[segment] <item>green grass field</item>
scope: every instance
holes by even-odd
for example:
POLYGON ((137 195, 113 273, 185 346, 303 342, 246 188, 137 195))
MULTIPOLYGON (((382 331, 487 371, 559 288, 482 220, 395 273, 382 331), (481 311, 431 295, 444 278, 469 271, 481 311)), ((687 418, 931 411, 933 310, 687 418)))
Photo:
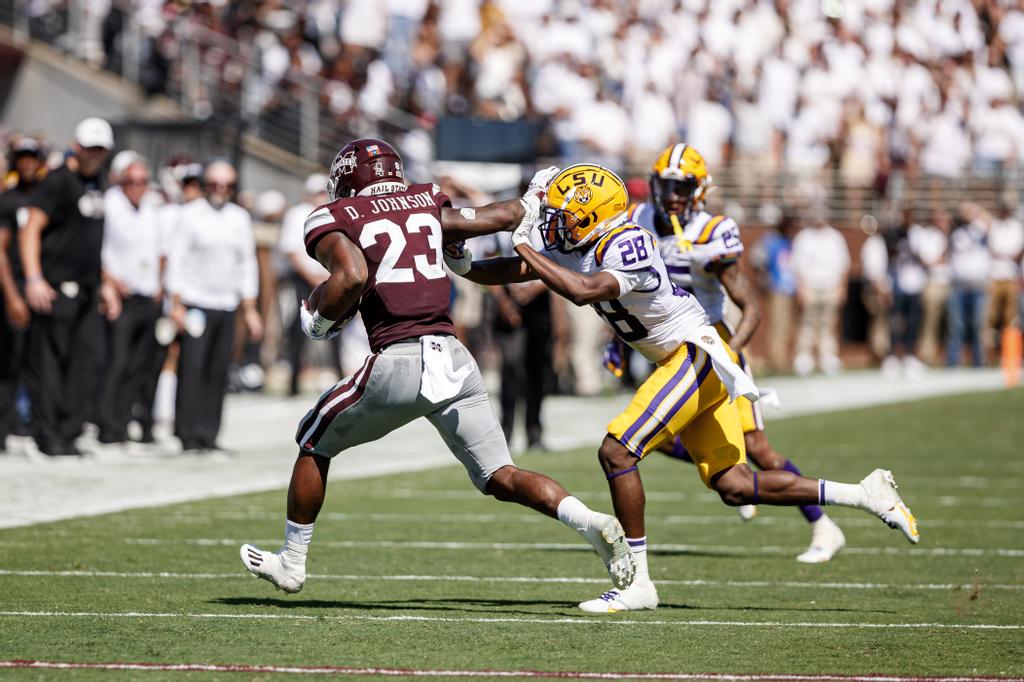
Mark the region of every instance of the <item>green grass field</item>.
MULTIPOLYGON (((922 543, 915 548, 875 518, 850 509, 829 509, 847 534, 848 548, 827 565, 805 566, 792 560, 807 544, 810 532, 795 510, 766 508, 748 525, 703 487, 692 467, 656 455, 644 463, 652 573, 663 601, 657 611, 586 617, 574 605, 601 592, 608 583, 596 557, 569 529, 530 511, 475 494, 460 467, 365 480, 333 482, 314 538, 305 590, 287 596, 244 572, 236 548, 247 540, 278 547, 283 525, 284 492, 248 495, 0 531, 0 660, 380 667, 407 669, 850 674, 914 676, 1024 676, 1024 512, 1020 503, 1024 478, 1024 390, 947 398, 783 421, 769 427, 773 443, 810 474, 854 482, 876 467, 891 468, 921 525, 922 543)), ((519 465, 551 474, 595 509, 611 509, 593 449, 522 457, 519 465)), ((0 671, 0 677, 26 679, 277 679, 274 674, 23 670, 0 671)))

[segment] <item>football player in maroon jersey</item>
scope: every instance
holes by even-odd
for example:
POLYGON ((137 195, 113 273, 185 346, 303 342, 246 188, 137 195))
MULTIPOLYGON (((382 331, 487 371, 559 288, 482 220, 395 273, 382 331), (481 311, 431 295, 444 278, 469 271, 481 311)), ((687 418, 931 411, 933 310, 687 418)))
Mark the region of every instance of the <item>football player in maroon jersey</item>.
POLYGON ((431 421, 480 492, 535 509, 577 530, 599 553, 616 585, 626 588, 633 580, 634 566, 620 523, 612 516, 590 510, 555 481, 543 475, 515 467, 473 356, 456 340, 449 312, 450 282, 443 266, 442 248, 470 237, 512 228, 527 220, 531 224, 539 217, 541 192, 553 170, 539 172, 525 197, 472 209, 455 210, 436 184, 405 184, 402 159, 390 145, 376 139, 360 139, 345 145, 332 162, 328 183, 329 202, 312 212, 304 225, 307 252, 329 270, 331 276, 313 292, 301 311, 303 329, 312 339, 330 338, 358 309, 367 328, 372 352, 359 371, 330 388, 300 422, 296 437, 300 450, 289 487, 284 547, 274 553, 246 544, 239 552, 246 569, 287 592, 298 592, 303 587, 307 551, 315 521, 322 505, 331 458, 340 452, 378 438, 421 416, 431 421))

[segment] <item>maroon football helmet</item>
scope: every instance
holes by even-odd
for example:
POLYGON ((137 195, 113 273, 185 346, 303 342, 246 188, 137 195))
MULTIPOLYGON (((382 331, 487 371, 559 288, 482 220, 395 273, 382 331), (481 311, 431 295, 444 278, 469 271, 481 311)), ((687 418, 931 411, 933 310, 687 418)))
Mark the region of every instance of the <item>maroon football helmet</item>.
MULTIPOLYGON (((400 183, 404 186, 404 172, 402 160, 397 151, 390 145, 378 139, 364 138, 350 142, 338 152, 331 164, 327 188, 330 200, 355 196, 368 187, 380 183, 400 183)), ((383 193, 395 191, 385 185, 383 193)))

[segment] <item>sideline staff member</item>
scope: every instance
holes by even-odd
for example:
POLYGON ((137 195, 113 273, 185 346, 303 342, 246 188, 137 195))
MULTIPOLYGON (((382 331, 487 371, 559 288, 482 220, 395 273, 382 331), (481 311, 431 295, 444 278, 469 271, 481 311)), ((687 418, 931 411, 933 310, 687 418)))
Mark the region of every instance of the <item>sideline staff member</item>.
POLYGON ((93 403, 92 383, 100 318, 96 307, 102 296, 108 317, 117 318, 121 305, 112 287, 101 287, 101 256, 105 182, 103 167, 114 144, 112 127, 101 118, 87 118, 77 125, 71 154, 62 167, 47 175, 29 202, 29 217, 18 235, 25 279, 25 296, 34 314, 27 341, 26 383, 32 403, 32 432, 39 450, 50 456, 81 454, 73 442, 81 433, 89 405, 93 403))
POLYGON ((117 290, 122 302, 122 314, 107 325, 106 369, 98 403, 99 441, 103 443, 122 443, 128 441, 128 427, 135 407, 142 432, 141 442, 152 442, 153 406, 156 383, 165 354, 155 335, 155 328, 162 311, 161 270, 162 242, 158 208, 146 196, 150 180, 149 168, 144 159, 136 155, 119 174, 118 185, 108 190, 105 196, 105 229, 102 253, 104 276, 117 290))
POLYGON ((14 429, 16 421, 16 395, 20 380, 25 337, 31 314, 22 294, 23 279, 18 251, 17 233, 19 222, 24 221, 27 211, 23 209, 38 182, 45 174, 45 162, 46 150, 38 140, 23 136, 12 144, 10 151, 13 185, 0 195, 0 288, 2 292, 4 314, 0 316, 0 451, 4 451, 6 438, 14 429))
POLYGON ((245 324, 253 341, 262 337, 262 322, 256 307, 259 281, 253 228, 249 213, 229 199, 234 193, 237 173, 228 161, 218 160, 207 165, 204 177, 204 196, 182 206, 168 253, 166 285, 173 302, 171 315, 183 333, 179 360, 175 420, 175 431, 185 451, 216 450, 233 343, 236 311, 241 307, 245 324))

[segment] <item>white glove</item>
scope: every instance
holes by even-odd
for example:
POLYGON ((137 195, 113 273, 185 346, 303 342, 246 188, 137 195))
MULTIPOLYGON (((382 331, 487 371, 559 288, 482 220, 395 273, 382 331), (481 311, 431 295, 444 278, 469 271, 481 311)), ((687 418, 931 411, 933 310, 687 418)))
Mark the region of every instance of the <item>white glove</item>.
POLYGON ((471 270, 473 262, 473 255, 470 249, 466 248, 464 240, 444 246, 443 254, 445 265, 454 273, 461 276, 465 275, 471 270))
POLYGON ((341 328, 332 329, 336 322, 323 317, 317 310, 310 311, 307 306, 307 301, 303 300, 300 306, 300 325, 302 330, 307 337, 314 340, 326 340, 332 338, 341 332, 341 328))
POLYGON ((540 191, 545 191, 552 180, 556 176, 560 173, 560 169, 556 166, 551 166, 540 170, 535 173, 530 182, 527 189, 527 194, 534 193, 540 191))
POLYGON ((529 192, 520 200, 524 210, 524 216, 522 220, 512 233, 511 240, 512 246, 516 247, 522 244, 530 244, 530 236, 540 217, 541 202, 540 198, 536 192, 529 192))

